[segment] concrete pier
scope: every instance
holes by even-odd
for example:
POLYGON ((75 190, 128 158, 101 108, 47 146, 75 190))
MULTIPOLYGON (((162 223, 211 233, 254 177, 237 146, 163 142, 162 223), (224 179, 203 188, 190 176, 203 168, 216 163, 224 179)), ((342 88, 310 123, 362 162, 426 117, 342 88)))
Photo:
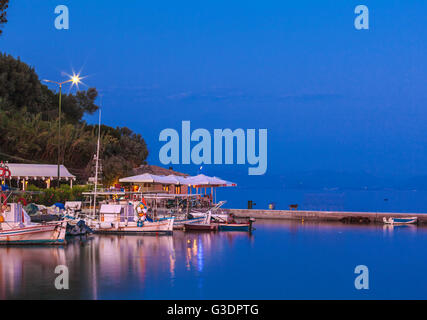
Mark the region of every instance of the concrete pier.
POLYGON ((247 209, 223 209, 224 212, 231 213, 238 217, 250 217, 258 219, 280 219, 293 220, 316 221, 339 221, 351 223, 383 223, 383 217, 389 218, 390 217, 417 217, 420 224, 427 224, 427 213, 396 213, 374 212, 356 212, 334 211, 316 211, 294 210, 269 210, 247 209))

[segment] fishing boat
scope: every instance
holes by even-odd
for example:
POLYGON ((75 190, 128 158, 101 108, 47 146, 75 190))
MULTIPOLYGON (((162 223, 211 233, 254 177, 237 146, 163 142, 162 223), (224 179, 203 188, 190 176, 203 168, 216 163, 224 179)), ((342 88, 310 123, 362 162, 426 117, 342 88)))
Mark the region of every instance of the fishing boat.
POLYGON ((68 222, 67 227, 67 231, 66 236, 78 236, 85 235, 89 234, 93 232, 90 227, 86 223, 86 215, 82 214, 81 208, 82 202, 80 201, 66 201, 65 204, 65 213, 63 217, 65 220, 66 218, 68 222))
POLYGON ((31 222, 30 216, 28 216, 20 203, 10 203, 8 204, 3 204, 0 211, 0 244, 5 244, 9 245, 16 244, 66 244, 65 240, 67 221, 58 221, 43 223, 43 224, 31 222))
POLYGON ((417 223, 417 217, 389 217, 388 219, 385 217, 383 217, 383 222, 386 224, 413 224, 417 223))
POLYGON ((100 209, 99 220, 91 223, 93 225, 89 225, 95 233, 122 234, 152 234, 156 235, 165 234, 172 234, 173 230, 174 218, 157 221, 149 221, 144 213, 142 214, 138 214, 133 205, 130 203, 125 205, 121 204, 102 204, 100 209))
POLYGON ((204 219, 203 222, 191 223, 185 223, 184 226, 184 230, 187 231, 216 231, 217 229, 217 225, 212 223, 211 220, 211 212, 209 212, 204 219))

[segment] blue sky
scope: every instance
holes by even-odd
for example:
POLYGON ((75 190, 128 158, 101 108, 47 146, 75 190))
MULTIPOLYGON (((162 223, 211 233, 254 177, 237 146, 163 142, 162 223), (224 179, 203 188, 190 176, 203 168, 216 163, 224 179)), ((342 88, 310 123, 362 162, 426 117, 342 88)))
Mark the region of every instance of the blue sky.
MULTIPOLYGON (((128 126, 146 139, 150 152, 149 162, 158 164, 159 134, 163 128, 180 128, 182 120, 190 120, 193 128, 268 128, 268 174, 276 175, 290 172, 324 170, 368 173, 378 176, 396 176, 407 177, 427 174, 426 90, 427 66, 426 54, 427 24, 427 2, 417 1, 178 1, 122 1, 118 7, 116 1, 44 0, 35 2, 12 0, 8 14, 9 21, 0 40, 0 50, 19 57, 34 67, 41 78, 62 79, 61 73, 82 70, 86 84, 97 88, 103 96, 103 123, 114 126, 128 126), (354 27, 354 7, 359 4, 368 5, 370 12, 370 29, 358 31, 354 27), (54 8, 60 4, 68 5, 70 12, 70 30, 54 29, 54 8)), ((220 174, 224 170, 232 175, 247 175, 247 165, 228 168, 209 167, 207 173, 220 174)), ((195 174, 196 166, 176 168, 195 174)), ((95 115, 87 121, 97 121, 95 115)))

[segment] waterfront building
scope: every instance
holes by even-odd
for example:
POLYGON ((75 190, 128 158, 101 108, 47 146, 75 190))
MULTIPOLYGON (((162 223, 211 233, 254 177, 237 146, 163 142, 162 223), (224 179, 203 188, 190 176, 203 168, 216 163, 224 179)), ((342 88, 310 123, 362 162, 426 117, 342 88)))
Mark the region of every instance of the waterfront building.
MULTIPOLYGON (((7 163, 8 168, 10 172, 10 180, 13 185, 17 186, 25 191, 29 181, 37 181, 42 182, 41 184, 49 189, 53 180, 57 180, 57 164, 41 164, 7 163)), ((76 179, 76 177, 70 173, 68 169, 64 165, 60 165, 60 180, 68 182, 72 189, 73 183, 76 179)), ((3 182, 7 183, 8 179, 3 182)))

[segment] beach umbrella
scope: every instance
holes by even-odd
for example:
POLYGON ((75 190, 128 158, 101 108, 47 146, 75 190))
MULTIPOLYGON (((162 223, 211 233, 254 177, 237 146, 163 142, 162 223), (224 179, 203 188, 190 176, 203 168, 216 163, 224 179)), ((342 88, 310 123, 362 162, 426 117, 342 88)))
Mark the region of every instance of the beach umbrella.
POLYGON ((216 177, 213 177, 207 176, 203 174, 200 174, 194 177, 194 178, 197 183, 198 181, 197 185, 210 186, 219 186, 224 185, 228 182, 224 180, 216 177))
POLYGON ((119 182, 139 183, 154 183, 155 177, 154 175, 146 173, 143 174, 129 177, 127 177, 119 179, 119 182))
MULTIPOLYGON (((220 186, 230 187, 233 186, 237 186, 237 184, 233 182, 225 180, 224 180, 226 183, 220 186)), ((213 177, 216 178, 218 177, 213 177)))

